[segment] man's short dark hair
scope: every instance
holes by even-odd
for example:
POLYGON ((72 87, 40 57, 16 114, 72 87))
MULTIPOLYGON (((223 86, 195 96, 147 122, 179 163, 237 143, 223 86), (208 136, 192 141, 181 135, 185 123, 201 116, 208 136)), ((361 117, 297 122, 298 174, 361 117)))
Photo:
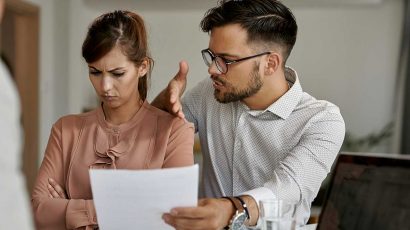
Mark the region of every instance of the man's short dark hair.
POLYGON ((248 44, 274 45, 275 44, 279 45, 283 51, 284 64, 285 63, 296 41, 297 33, 297 24, 294 16, 290 10, 278 0, 226 0, 220 2, 217 7, 212 8, 206 12, 206 13, 200 24, 203 31, 208 33, 214 28, 224 26, 230 24, 238 24, 248 32, 248 44))

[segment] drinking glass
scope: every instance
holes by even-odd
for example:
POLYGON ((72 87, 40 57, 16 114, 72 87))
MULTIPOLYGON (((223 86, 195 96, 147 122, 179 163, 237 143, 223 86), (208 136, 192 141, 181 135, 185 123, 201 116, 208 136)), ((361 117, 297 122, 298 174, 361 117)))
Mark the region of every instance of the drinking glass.
POLYGON ((262 230, 295 230, 296 221, 295 220, 295 215, 296 203, 288 200, 272 199, 268 200, 261 200, 259 206, 260 210, 260 214, 262 221, 262 230))

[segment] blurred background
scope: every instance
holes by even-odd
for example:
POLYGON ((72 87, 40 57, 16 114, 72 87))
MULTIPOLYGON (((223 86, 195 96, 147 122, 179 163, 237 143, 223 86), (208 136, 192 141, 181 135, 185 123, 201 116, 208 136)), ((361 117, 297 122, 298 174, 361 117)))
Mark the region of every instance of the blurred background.
MULTIPOLYGON (((23 167, 27 176, 28 186, 30 191, 45 149, 52 124, 62 115, 82 112, 98 106, 98 100, 88 79, 87 66, 81 57, 81 46, 88 26, 94 18, 105 12, 117 9, 124 9, 137 12, 145 19, 148 30, 152 57, 155 62, 148 99, 152 100, 159 91, 163 89, 178 70, 178 64, 181 59, 188 61, 190 67, 188 88, 192 87, 202 79, 208 77, 207 69, 200 55, 200 50, 208 47, 208 35, 200 31, 199 23, 206 10, 216 5, 217 0, 70 0, 7 0, 6 5, 5 16, 1 30, 1 46, 2 54, 8 62, 15 78, 22 98, 23 124, 25 131, 25 142, 23 167)), ((304 90, 319 99, 325 99, 339 106, 346 123, 347 132, 342 151, 380 152, 389 153, 410 153, 406 145, 410 142, 408 135, 410 124, 406 120, 409 101, 406 92, 408 60, 409 29, 408 22, 409 14, 407 0, 282 0, 293 12, 299 25, 298 38, 287 65, 296 69, 304 90)), ((200 147, 196 145, 196 151, 200 153, 200 147)))

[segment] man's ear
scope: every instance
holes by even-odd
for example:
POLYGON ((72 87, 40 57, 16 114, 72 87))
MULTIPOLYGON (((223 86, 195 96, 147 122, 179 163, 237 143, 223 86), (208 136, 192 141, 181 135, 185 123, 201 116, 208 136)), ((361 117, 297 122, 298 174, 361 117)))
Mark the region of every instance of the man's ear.
POLYGON ((265 67, 265 73, 266 75, 270 75, 274 73, 280 68, 282 61, 282 57, 279 53, 273 52, 268 55, 267 55, 265 67))
POLYGON ((148 59, 146 57, 138 68, 138 76, 141 77, 147 74, 148 70, 150 67, 150 63, 148 59))

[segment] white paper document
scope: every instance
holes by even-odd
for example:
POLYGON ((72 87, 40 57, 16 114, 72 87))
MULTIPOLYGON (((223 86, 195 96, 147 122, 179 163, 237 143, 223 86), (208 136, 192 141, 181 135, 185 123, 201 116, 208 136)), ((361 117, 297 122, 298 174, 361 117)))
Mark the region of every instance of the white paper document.
POLYGON ((198 191, 198 164, 194 166, 164 169, 146 170, 106 170, 90 169, 90 177, 94 202, 96 210, 99 227, 101 230, 128 229, 153 229, 157 230, 166 229, 174 229, 162 220, 163 213, 168 213, 173 207, 191 207, 197 205, 198 191))

